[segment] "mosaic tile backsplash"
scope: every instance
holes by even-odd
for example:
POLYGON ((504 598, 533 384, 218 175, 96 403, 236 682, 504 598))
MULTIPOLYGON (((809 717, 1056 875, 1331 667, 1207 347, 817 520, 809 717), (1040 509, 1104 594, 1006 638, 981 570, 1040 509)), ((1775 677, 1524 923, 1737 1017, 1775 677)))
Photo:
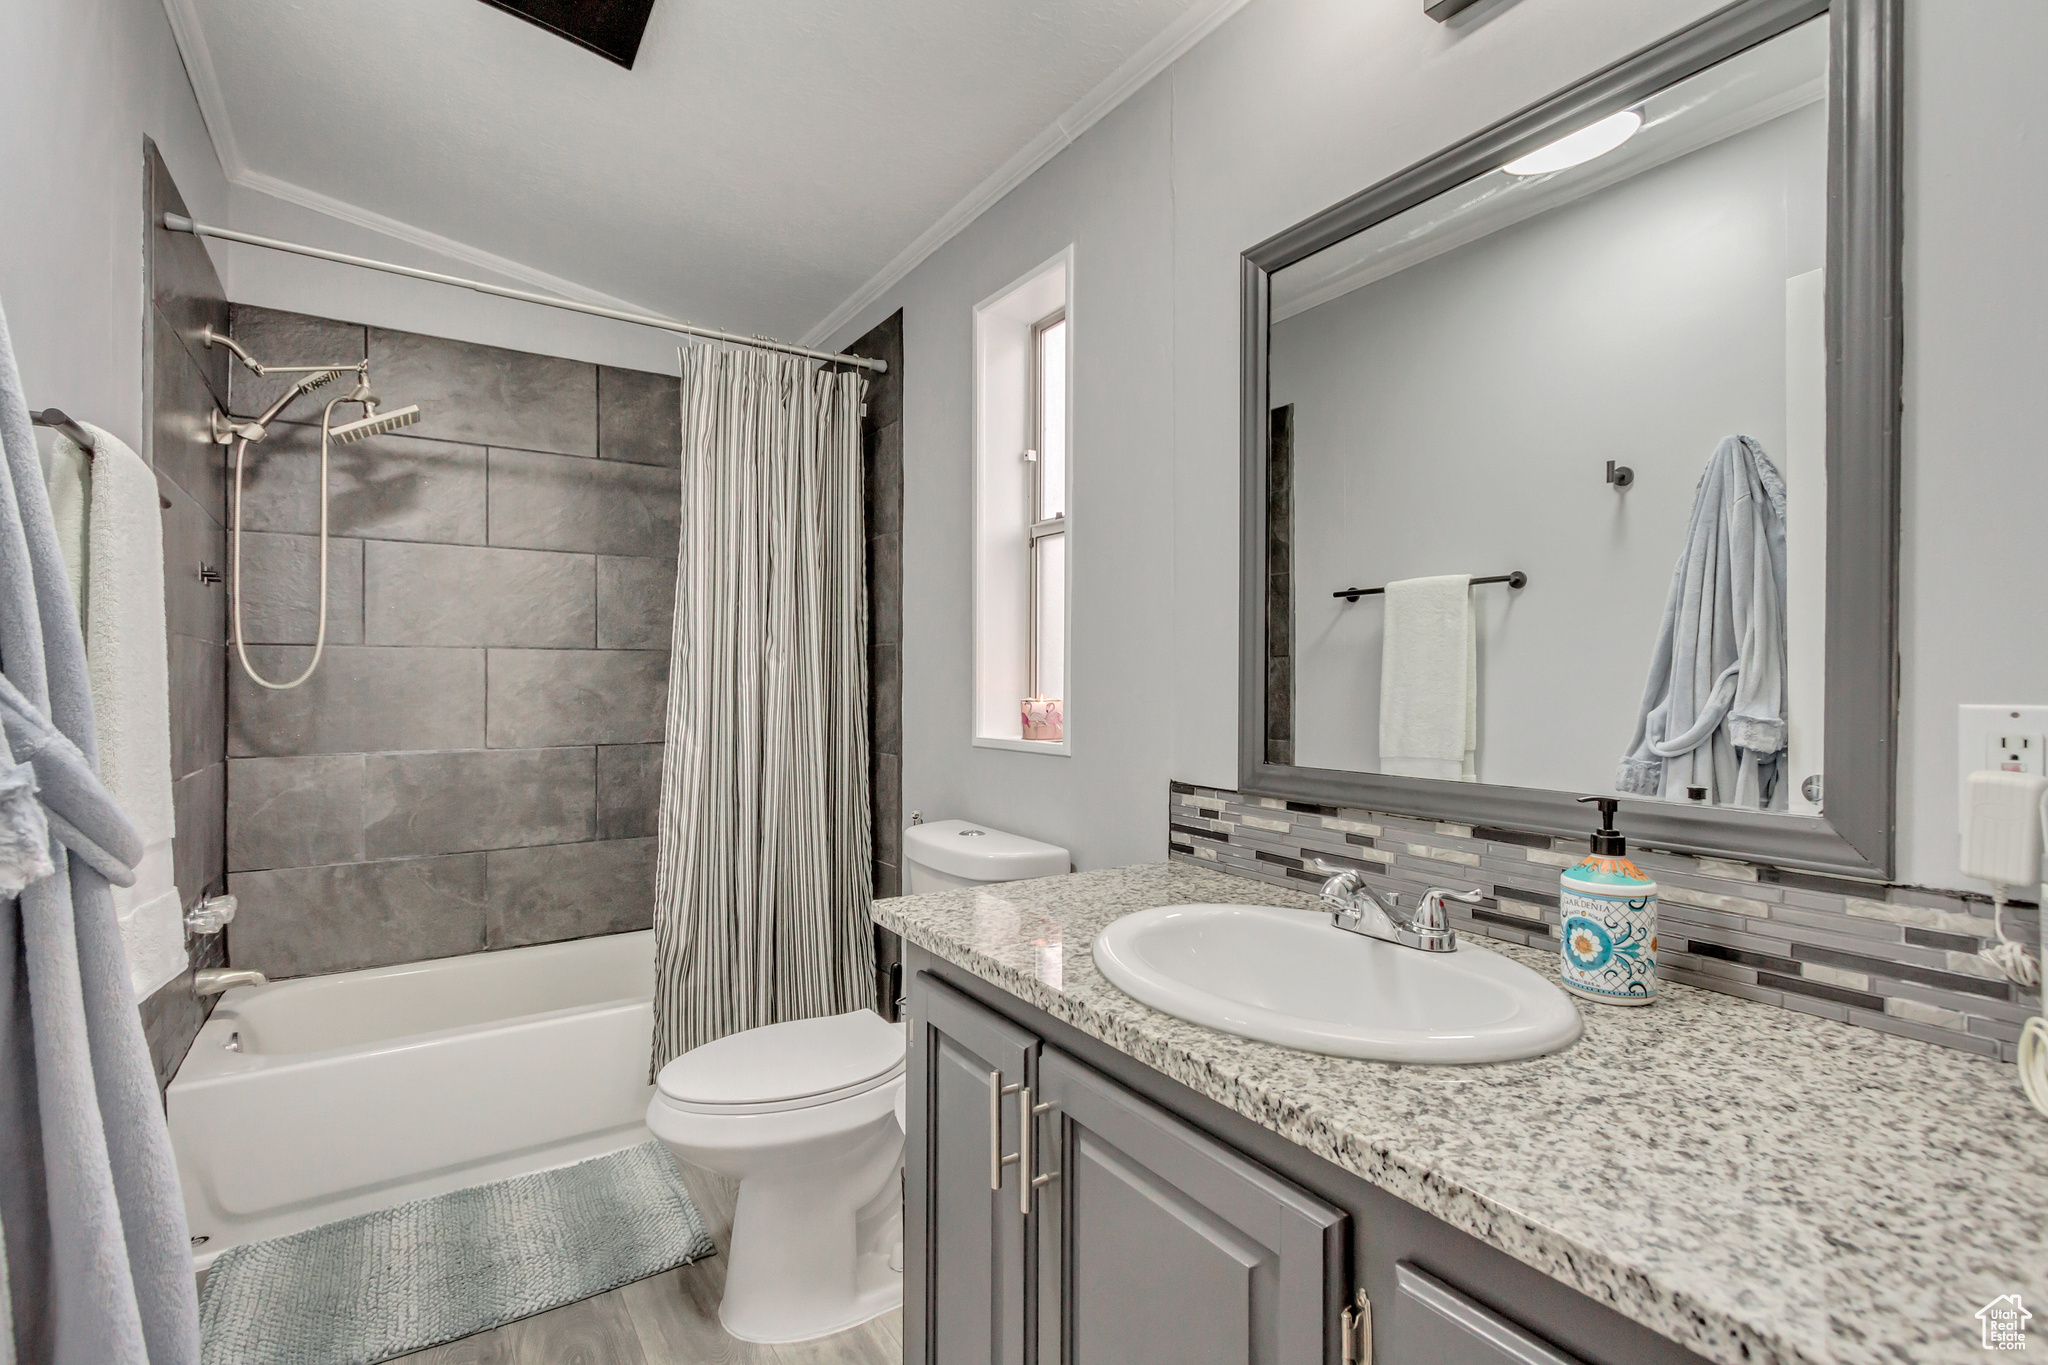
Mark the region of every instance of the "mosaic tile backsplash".
MULTIPOLYGON (((2020 989, 1977 954, 1996 939, 1990 902, 1973 896, 1633 848, 1629 855, 1660 884, 1658 967, 1662 978, 2011 1062, 2024 1020, 2040 1011, 2039 989, 2020 989)), ((1458 931, 1535 947, 1556 945, 1559 872, 1585 856, 1586 841, 1291 802, 1174 782, 1170 788, 1169 857, 1291 887, 1314 887, 1331 874, 1314 869, 1313 860, 1360 870, 1376 891, 1393 892, 1407 908, 1431 885, 1484 894, 1479 903, 1446 903, 1458 931)), ((2009 902, 2006 933, 2032 946, 2040 943, 2038 910, 2030 903, 2009 902)))

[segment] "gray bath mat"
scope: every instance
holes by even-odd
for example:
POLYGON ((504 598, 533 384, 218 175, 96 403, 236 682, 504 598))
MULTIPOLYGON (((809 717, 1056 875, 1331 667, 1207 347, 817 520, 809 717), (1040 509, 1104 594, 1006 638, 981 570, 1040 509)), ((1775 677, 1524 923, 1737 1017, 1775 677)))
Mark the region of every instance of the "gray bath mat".
POLYGON ((714 1249, 701 1217, 661 1144, 651 1141, 629 1150, 567 1166, 427 1198, 226 1251, 212 1265, 201 1297, 202 1365, 371 1365, 601 1293, 709 1254, 714 1249))

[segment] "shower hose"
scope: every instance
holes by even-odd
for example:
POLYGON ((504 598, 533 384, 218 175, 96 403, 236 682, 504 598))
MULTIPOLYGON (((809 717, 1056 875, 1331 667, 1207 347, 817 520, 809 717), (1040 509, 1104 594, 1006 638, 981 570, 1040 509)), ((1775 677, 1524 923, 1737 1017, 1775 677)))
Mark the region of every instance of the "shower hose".
POLYGON ((243 474, 249 439, 245 434, 237 438, 234 461, 233 514, 233 549, 231 571, 231 611, 235 648, 243 671, 259 686, 272 690, 290 690, 303 684, 316 670, 324 649, 327 615, 329 555, 329 469, 331 416, 334 405, 349 399, 337 397, 328 401, 322 411, 319 480, 320 484, 318 548, 318 622, 312 657, 301 674, 286 683, 266 679, 254 668, 246 652, 243 619, 243 474))

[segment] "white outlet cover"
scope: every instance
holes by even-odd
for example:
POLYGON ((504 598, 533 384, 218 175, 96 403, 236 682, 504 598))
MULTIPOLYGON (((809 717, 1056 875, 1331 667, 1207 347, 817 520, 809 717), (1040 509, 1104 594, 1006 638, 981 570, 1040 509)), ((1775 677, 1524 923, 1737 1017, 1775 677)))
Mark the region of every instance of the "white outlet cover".
POLYGON ((1958 756, 1958 834, 1962 832, 1965 786, 1969 774, 1992 766, 1989 756, 1992 737, 2007 732, 2048 735, 2048 705, 1998 704, 1964 704, 1959 707, 1958 756))

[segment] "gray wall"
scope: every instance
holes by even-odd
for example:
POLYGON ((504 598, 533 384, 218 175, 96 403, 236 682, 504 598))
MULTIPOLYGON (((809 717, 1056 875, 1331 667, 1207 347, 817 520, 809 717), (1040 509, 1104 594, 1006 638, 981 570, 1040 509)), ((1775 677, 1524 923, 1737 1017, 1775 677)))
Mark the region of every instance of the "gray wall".
MULTIPOLYGON (((656 808, 678 524, 679 386, 675 378, 237 305, 233 333, 262 360, 277 364, 370 361, 372 383, 389 406, 420 404, 420 424, 333 451, 328 643, 319 668, 302 688, 273 693, 229 669, 227 860, 241 912, 229 934, 231 961, 282 978, 647 927, 651 920, 656 808)), ((319 407, 336 387, 302 399, 252 452, 245 487, 245 629, 251 661, 271 679, 294 676, 309 659, 316 626, 319 407)), ((277 381, 235 374, 234 411, 252 413, 278 392, 277 381)))
MULTIPOLYGON (((1247 247, 1719 7, 1721 0, 1596 0, 1481 4, 1441 25, 1410 4, 1359 5, 1348 0, 1257 0, 979 218, 839 334, 850 339, 901 307, 912 384, 905 408, 905 803, 928 814, 963 814, 1072 846, 1085 867, 1161 856, 1166 824, 1153 794, 1169 776, 1220 789, 1236 785, 1239 254, 1247 247), (973 749, 968 728, 969 317, 972 306, 1070 242, 1076 245, 1074 758, 1065 760, 973 749)), ((2037 381, 2048 267, 2034 240, 2048 211, 2048 180, 2013 173, 2007 143, 1983 130, 2031 126, 2048 106, 2030 60, 2048 41, 2048 9, 2031 0, 1905 0, 1907 393, 1902 499, 1901 879, 1956 887, 1956 703, 2048 701, 2048 633, 2011 630, 2010 598, 1982 584, 2038 585, 2048 570, 2048 545, 2027 519, 1986 518, 1984 508, 2048 504, 2048 463, 2038 459, 2039 433, 2048 427, 2048 388, 2037 381)))
MULTIPOLYGON (((1441 573, 1529 573, 1527 589, 1474 589, 1480 663, 1478 780, 1521 787, 1608 792, 1628 743, 1701 469, 1724 436, 1748 433, 1786 470, 1786 281, 1824 264, 1826 106, 1815 103, 1288 318, 1272 328, 1272 403, 1294 405, 1295 755, 1302 766, 1377 771, 1384 599, 1333 600, 1334 589, 1441 573), (1607 459, 1631 466, 1636 483, 1623 493, 1603 482, 1607 459)), ((1818 658, 1820 640, 1799 640, 1793 658, 1818 658)))

